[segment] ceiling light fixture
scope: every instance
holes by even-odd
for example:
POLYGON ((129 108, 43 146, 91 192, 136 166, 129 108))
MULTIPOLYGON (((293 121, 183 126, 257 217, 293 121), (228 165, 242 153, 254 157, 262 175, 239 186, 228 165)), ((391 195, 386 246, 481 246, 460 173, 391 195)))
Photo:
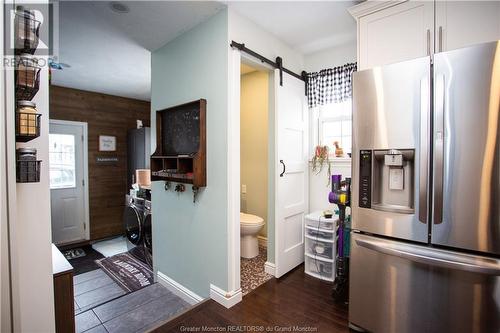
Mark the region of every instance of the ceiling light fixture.
POLYGON ((121 14, 130 12, 130 8, 122 2, 112 1, 109 5, 112 11, 116 12, 121 14))

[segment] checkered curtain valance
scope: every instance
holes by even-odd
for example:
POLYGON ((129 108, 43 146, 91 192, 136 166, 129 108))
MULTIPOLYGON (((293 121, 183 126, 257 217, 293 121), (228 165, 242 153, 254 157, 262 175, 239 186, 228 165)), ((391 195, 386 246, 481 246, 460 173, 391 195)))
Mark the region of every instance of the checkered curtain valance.
POLYGON ((308 103, 310 108, 331 103, 340 103, 352 97, 352 73, 357 70, 357 63, 349 63, 344 65, 307 74, 307 87, 308 103))

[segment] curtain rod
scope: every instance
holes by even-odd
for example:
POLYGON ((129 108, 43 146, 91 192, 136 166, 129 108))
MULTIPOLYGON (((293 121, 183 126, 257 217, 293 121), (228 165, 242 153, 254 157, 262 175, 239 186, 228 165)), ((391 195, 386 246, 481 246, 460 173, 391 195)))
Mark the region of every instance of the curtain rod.
POLYGON ((283 83, 282 73, 284 72, 290 75, 307 83, 307 73, 308 72, 304 71, 299 75, 284 67, 283 66, 283 62, 282 58, 278 56, 275 61, 269 60, 269 59, 246 47, 244 43, 238 43, 232 40, 230 46, 248 54, 260 60, 264 63, 271 65, 271 66, 280 70, 280 84, 282 87, 283 83))

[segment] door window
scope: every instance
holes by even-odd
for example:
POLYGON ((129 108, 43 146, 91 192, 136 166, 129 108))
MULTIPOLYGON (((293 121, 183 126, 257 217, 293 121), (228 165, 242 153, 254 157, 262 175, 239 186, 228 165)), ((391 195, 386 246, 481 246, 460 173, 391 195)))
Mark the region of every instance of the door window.
POLYGON ((57 189, 72 188, 76 187, 75 147, 75 136, 66 134, 49 134, 49 153, 50 175, 50 189, 57 189))

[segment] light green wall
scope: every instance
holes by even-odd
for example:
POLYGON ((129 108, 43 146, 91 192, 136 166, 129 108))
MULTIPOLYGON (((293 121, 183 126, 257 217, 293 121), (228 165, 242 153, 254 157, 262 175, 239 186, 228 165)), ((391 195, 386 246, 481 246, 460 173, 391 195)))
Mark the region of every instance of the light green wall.
POLYGON ((259 216, 263 218, 266 223, 260 232, 261 236, 267 237, 268 211, 268 148, 269 144, 268 125, 269 111, 268 85, 269 73, 262 71, 256 71, 241 76, 241 96, 240 101, 241 115, 240 119, 241 123, 240 128, 241 147, 240 154, 240 171, 241 185, 246 185, 247 189, 246 193, 241 192, 241 211, 259 216))
MULTIPOLYGON (((156 111, 162 109, 202 98, 207 99, 207 187, 202 190, 194 204, 191 186, 186 186, 186 193, 177 194, 173 190, 165 191, 163 181, 154 182, 152 187, 154 268, 168 276, 203 297, 209 297, 209 284, 211 283, 224 290, 228 290, 227 229, 227 160, 228 68, 228 24, 227 11, 225 10, 152 53, 152 93, 151 104, 152 112, 151 123, 152 133, 156 133, 155 127, 156 111)), ((152 137, 153 152, 156 146, 154 134, 152 137)))

